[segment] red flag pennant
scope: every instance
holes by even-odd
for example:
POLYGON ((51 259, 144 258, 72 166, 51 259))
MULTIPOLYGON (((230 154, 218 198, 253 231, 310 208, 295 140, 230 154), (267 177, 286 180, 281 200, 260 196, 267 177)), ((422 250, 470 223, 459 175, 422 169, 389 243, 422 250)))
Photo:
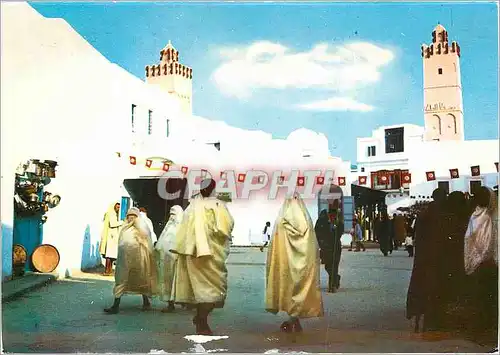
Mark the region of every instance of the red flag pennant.
POLYGON ((316 179, 316 184, 319 185, 323 185, 324 183, 325 178, 322 176, 317 176, 316 179))
POLYGON ((265 179, 265 177, 263 176, 258 176, 257 183, 262 184, 264 183, 265 179))
POLYGON ((136 162, 136 157, 132 156, 129 157, 130 164, 135 165, 136 165, 137 161, 136 162))
POLYGON ((404 184, 412 183, 411 182, 411 174, 407 172, 403 172, 402 175, 402 180, 404 184))
POLYGON ((301 176, 300 175, 297 179, 297 185, 300 186, 304 186, 305 184, 305 178, 301 176))
POLYGON ((164 163, 162 169, 162 170, 168 172, 166 171, 170 171, 169 170, 170 165, 168 163, 164 163))
POLYGON ((146 164, 145 164, 147 168, 150 168, 152 165, 152 160, 148 159, 147 161, 146 159, 146 164))
POLYGON ((471 176, 478 176, 482 175, 480 173, 480 166, 478 165, 476 166, 471 166, 471 176))
POLYGON ((188 167, 184 166, 181 167, 181 172, 185 175, 186 175, 188 171, 188 167))
POLYGON ((278 185, 282 185, 284 183, 285 179, 285 177, 283 176, 279 176, 277 180, 278 180, 278 185))
POLYGON ((346 184, 346 182, 345 177, 338 177, 338 185, 341 186, 345 186, 346 184))
POLYGON ((449 169, 450 173, 450 177, 453 179, 459 178, 459 173, 458 169, 454 168, 456 169, 449 169))
POLYGON ((359 184, 362 185, 366 185, 367 181, 367 177, 365 176, 359 176, 359 184))
POLYGON ((238 175, 238 182, 244 182, 246 177, 246 174, 241 173, 239 174, 238 175))
POLYGON ((434 171, 428 171, 430 172, 426 172, 426 175, 427 181, 434 181, 436 179, 434 171))
POLYGON ((221 171, 220 174, 220 178, 222 179, 226 179, 227 175, 225 171, 221 171))
POLYGON ((388 184, 388 180, 389 180, 387 175, 384 173, 383 172, 380 176, 380 181, 382 185, 384 185, 388 184))

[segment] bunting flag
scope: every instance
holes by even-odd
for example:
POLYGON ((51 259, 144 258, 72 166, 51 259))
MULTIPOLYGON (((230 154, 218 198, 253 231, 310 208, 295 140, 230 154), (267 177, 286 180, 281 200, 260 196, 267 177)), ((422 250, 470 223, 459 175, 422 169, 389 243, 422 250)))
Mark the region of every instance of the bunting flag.
POLYGON ((304 186, 305 184, 305 178, 301 176, 300 175, 297 179, 297 185, 300 186, 304 186))
POLYGON ((346 181, 345 177, 338 177, 338 185, 340 186, 344 186, 346 185, 346 181))
POLYGON ((497 172, 499 172, 499 162, 495 162, 495 164, 497 172))
POLYGON ((262 184, 263 184, 265 180, 265 176, 261 175, 262 176, 258 176, 257 183, 262 184))
POLYGON ((220 174, 220 178, 222 179, 226 179, 227 177, 227 173, 225 171, 221 171, 220 174))
POLYGON ((184 166, 181 167, 181 172, 185 175, 186 175, 188 171, 188 167, 184 166))
POLYGON ((283 176, 279 176, 278 179, 278 185, 283 185, 285 180, 285 177, 283 176))
POLYGON ((323 185, 324 183, 324 177, 322 176, 317 176, 316 179, 316 184, 319 185, 323 185))
POLYGON ((153 161, 149 159, 147 159, 145 165, 147 168, 151 168, 152 164, 153 161))
POLYGON ((402 174, 402 178, 403 184, 411 183, 411 174, 408 172, 403 172, 402 174))
POLYGON ((380 174, 380 182, 383 186, 384 185, 388 184, 389 179, 386 173, 384 172, 380 174))
POLYGON ((170 167, 170 165, 168 163, 164 163, 162 169, 163 171, 168 172, 170 167))
POLYGON ((459 173, 458 169, 454 168, 456 169, 449 169, 450 173, 450 177, 453 179, 459 178, 459 173))
POLYGON ((239 175, 238 173, 238 182, 244 182, 246 177, 246 174, 244 174, 240 173, 239 175))
POLYGON ((480 176, 480 166, 478 165, 476 166, 471 166, 471 176, 480 176))
POLYGON ((136 165, 137 162, 136 157, 132 156, 129 157, 130 164, 135 165, 136 165))
POLYGON ((427 181, 432 181, 436 180, 435 174, 434 171, 428 171, 430 172, 426 172, 427 181))
POLYGON ((367 176, 359 176, 359 184, 362 185, 366 185, 367 181, 367 176))

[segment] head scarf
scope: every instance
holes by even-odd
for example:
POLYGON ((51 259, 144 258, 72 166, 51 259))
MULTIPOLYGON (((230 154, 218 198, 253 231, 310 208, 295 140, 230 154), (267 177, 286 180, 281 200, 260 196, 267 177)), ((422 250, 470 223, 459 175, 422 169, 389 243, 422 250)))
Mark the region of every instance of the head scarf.
POLYGON ((465 237, 464 260, 466 274, 471 275, 484 261, 493 261, 498 265, 498 217, 496 195, 491 189, 487 189, 490 195, 489 203, 487 207, 483 207, 477 206, 470 219, 468 228, 465 237))
POLYGON ((170 212, 170 216, 158 240, 156 247, 156 249, 163 249, 164 251, 168 251, 174 247, 175 243, 175 239, 178 226, 182 220, 184 211, 181 206, 177 205, 171 207, 170 212))
POLYGON ((140 217, 141 213, 139 209, 135 207, 133 207, 129 209, 127 213, 127 216, 132 215, 138 217, 140 217))

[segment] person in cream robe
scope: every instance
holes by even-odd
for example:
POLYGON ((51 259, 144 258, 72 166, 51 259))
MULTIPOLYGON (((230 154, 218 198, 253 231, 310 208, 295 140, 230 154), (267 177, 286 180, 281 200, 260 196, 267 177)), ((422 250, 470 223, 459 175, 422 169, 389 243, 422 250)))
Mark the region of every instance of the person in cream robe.
POLYGON ((267 258, 266 283, 266 311, 276 314, 281 311, 286 312, 290 318, 281 325, 281 330, 287 332, 302 331, 299 318, 323 317, 323 306, 320 288, 320 261, 319 248, 313 224, 305 205, 299 195, 295 193, 293 197, 286 199, 276 221, 267 258))
POLYGON ((177 260, 177 254, 170 253, 170 251, 174 246, 175 239, 178 226, 182 219, 183 213, 182 207, 176 205, 171 207, 169 220, 165 226, 155 247, 156 259, 158 270, 158 292, 161 300, 168 303, 168 307, 164 308, 161 312, 171 312, 175 310, 172 290, 177 260))
POLYGON ((226 261, 229 255, 231 234, 235 223, 224 202, 212 197, 216 184, 214 180, 210 179, 202 181, 202 188, 199 195, 194 198, 186 210, 177 231, 176 242, 172 252, 178 254, 178 262, 176 270, 174 292, 174 302, 188 305, 195 305, 197 313, 193 320, 198 335, 213 335, 208 323, 207 317, 214 308, 223 308, 227 293, 227 275, 226 261))
POLYGON ((126 293, 141 294, 143 299, 143 310, 150 310, 151 308, 149 297, 156 293, 156 267, 154 259, 154 250, 149 229, 144 221, 140 216, 140 211, 134 207, 127 212, 126 223, 121 230, 118 243, 118 253, 115 274, 114 303, 111 307, 104 310, 106 313, 115 314, 119 312, 119 306, 122 295, 126 293))
POLYGON ((106 260, 104 276, 108 276, 112 274, 112 270, 113 262, 117 259, 118 241, 120 228, 124 222, 119 219, 120 203, 117 202, 110 205, 104 217, 103 224, 103 228, 101 236, 101 241, 99 247, 99 251, 102 257, 106 260))

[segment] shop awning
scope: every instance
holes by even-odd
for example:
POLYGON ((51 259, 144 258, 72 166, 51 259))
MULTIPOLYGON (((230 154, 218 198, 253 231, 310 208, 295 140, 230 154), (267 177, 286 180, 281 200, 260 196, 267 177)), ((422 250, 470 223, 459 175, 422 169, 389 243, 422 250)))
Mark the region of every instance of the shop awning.
POLYGON ((369 188, 353 184, 351 184, 351 194, 354 199, 356 207, 363 206, 378 204, 385 204, 385 198, 387 193, 383 191, 371 189, 369 188))

